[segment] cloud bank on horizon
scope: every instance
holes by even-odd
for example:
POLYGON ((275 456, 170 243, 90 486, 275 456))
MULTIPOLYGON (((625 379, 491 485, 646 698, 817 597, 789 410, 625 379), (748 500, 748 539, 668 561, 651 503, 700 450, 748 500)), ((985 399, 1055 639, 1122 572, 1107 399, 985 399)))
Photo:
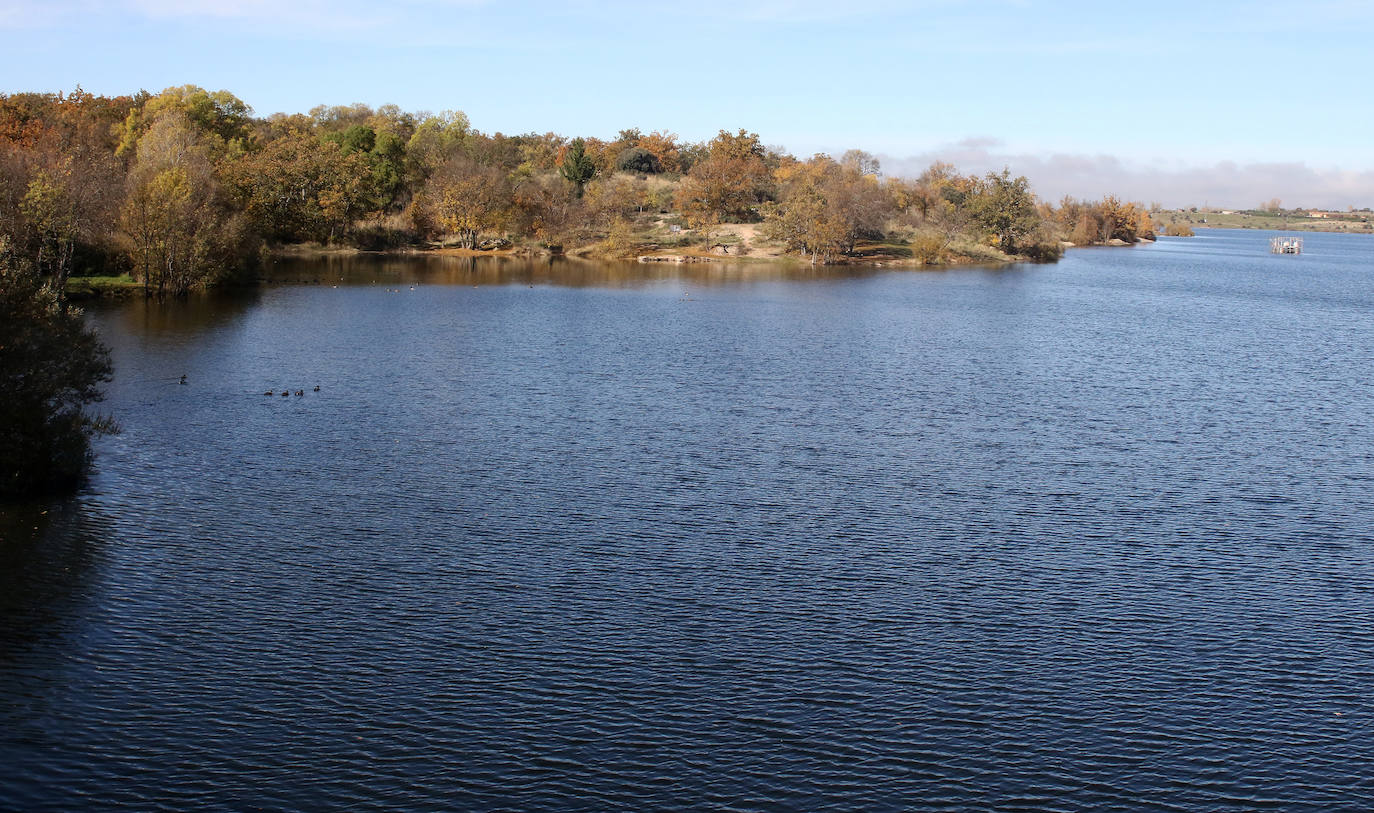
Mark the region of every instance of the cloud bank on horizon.
POLYGON ((1374 157, 1366 135, 1374 129, 1374 99, 1361 87, 1374 34, 1374 3, 1357 0, 1311 0, 1299 6, 1274 0, 1159 1, 1144 7, 1079 0, 850 0, 703 0, 680 12, 655 11, 631 0, 291 0, 0 0, 0 26, 10 46, 0 51, 0 92, 83 88, 110 95, 191 83, 231 91, 262 113, 305 111, 318 104, 393 103, 409 110, 462 109, 481 130, 611 136, 624 127, 670 130, 691 141, 741 127, 803 155, 818 149, 857 148, 885 156, 889 174, 917 174, 931 159, 949 160, 965 172, 1010 169, 1029 176, 1043 198, 1117 196, 1176 205, 1252 206, 1267 199, 1335 208, 1374 206, 1374 157), (994 133, 1006 142, 968 142, 967 133, 994 133))
POLYGON ((966 173, 998 172, 1007 167, 1016 175, 1026 175, 1039 198, 1056 203, 1066 196, 1082 199, 1098 199, 1106 195, 1147 203, 1157 202, 1169 208, 1210 205, 1231 208, 1255 208, 1278 196, 1285 206, 1333 210, 1374 206, 1374 172, 1315 168, 1303 162, 1247 162, 1221 161, 1209 165, 1189 166, 1176 163, 1163 166, 1144 165, 1105 154, 1093 155, 1054 153, 1046 155, 1011 152, 997 139, 975 138, 908 156, 879 155, 885 175, 914 178, 937 160, 953 164, 966 173))

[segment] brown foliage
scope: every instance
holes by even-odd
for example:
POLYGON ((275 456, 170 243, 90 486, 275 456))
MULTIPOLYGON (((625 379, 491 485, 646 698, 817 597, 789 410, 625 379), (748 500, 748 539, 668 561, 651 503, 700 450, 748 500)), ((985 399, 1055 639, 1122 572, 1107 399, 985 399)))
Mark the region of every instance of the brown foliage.
POLYGON ((546 247, 561 248, 564 244, 581 237, 587 233, 585 201, 572 196, 563 180, 551 172, 521 181, 514 189, 513 196, 515 226, 520 232, 531 235, 546 247))
POLYGON ((127 96, 107 100, 78 90, 68 96, 43 94, 0 95, 0 236, 9 238, 11 250, 60 287, 75 268, 79 254, 101 256, 112 250, 109 228, 122 197, 123 165, 114 157, 111 125, 131 101, 127 96))
POLYGON ((347 234, 355 220, 370 209, 372 202, 369 167, 365 155, 357 152, 345 154, 339 144, 321 140, 310 131, 292 131, 257 152, 227 163, 223 171, 229 186, 234 190, 244 211, 265 236, 278 240, 330 242, 347 234))
POLYGON ((765 151, 757 136, 741 130, 735 136, 722 130, 711 143, 708 157, 693 166, 679 188, 674 200, 691 226, 698 227, 724 222, 739 222, 754 219, 754 208, 767 199, 771 184, 770 172, 764 160, 765 151))
POLYGON ((1131 202, 1123 202, 1113 196, 1108 196, 1100 201, 1079 201, 1069 197, 1064 198, 1057 209, 1050 209, 1049 215, 1064 238, 1076 245, 1096 245, 1116 239, 1129 243, 1155 238, 1155 229, 1147 209, 1142 205, 1131 202))
POLYGON ((465 156, 449 160, 434 176, 423 192, 412 203, 412 217, 417 230, 424 234, 440 233, 457 235, 462 248, 475 249, 482 231, 502 231, 511 217, 511 191, 507 176, 497 168, 479 164, 465 156))
POLYGON ((884 222, 892 210, 891 196, 882 189, 876 177, 862 172, 863 167, 856 162, 837 163, 828 156, 818 155, 806 163, 784 162, 775 173, 778 183, 778 202, 768 207, 766 231, 770 237, 811 256, 813 261, 828 261, 837 255, 851 253, 859 237, 880 235, 884 222))
POLYGON ((662 172, 669 173, 679 172, 681 167, 676 134, 663 131, 655 131, 647 135, 641 136, 636 146, 646 150, 654 156, 657 161, 662 172))

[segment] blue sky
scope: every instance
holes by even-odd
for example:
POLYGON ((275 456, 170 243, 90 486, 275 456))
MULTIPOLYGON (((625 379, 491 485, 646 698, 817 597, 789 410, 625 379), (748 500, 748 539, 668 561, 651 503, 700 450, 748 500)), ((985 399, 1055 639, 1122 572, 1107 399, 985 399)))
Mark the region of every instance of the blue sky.
POLYGON ((688 4, 405 0, 346 2, 268 0, 0 0, 0 91, 85 89, 108 95, 189 83, 236 93, 260 114, 305 111, 318 104, 395 103, 408 110, 462 109, 483 132, 545 131, 606 137, 623 128, 666 129, 692 141, 741 126, 798 155, 858 148, 882 155, 889 174, 915 172, 934 158, 952 158, 967 171, 1009 166, 1030 176, 1043 196, 1116 194, 1174 204, 1254 205, 1273 196, 1312 206, 1374 206, 1374 93, 1370 92, 1374 2, 1161 2, 1132 4, 1022 0, 888 2, 884 0, 709 0, 688 4))

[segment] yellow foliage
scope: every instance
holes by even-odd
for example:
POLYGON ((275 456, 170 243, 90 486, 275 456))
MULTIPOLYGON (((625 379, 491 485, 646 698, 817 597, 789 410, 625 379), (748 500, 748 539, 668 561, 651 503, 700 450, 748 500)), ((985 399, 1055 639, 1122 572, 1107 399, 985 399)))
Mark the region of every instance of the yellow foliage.
POLYGON ((608 256, 619 257, 627 256, 633 252, 635 246, 629 221, 622 217, 616 217, 612 222, 605 241, 603 243, 603 250, 608 256))
POLYGON ((937 233, 919 233, 909 242, 913 258, 924 264, 939 264, 945 262, 948 242, 945 237, 937 233))

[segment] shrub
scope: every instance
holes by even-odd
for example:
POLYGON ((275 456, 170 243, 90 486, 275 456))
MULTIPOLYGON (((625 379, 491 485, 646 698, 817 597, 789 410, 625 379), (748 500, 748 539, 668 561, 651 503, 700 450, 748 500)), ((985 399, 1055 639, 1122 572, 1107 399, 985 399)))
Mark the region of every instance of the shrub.
POLYGON ((949 242, 948 253, 953 257, 960 258, 972 262, 995 263, 1001 263, 1009 261, 1009 257, 995 247, 983 242, 973 241, 963 234, 949 242))
POLYGON ((616 217, 612 222, 608 233, 603 245, 603 250, 608 256, 617 257, 627 256, 633 252, 635 245, 629 222, 622 217, 616 217))
POLYGON ((1062 245, 1057 239, 1045 238, 1020 247, 1022 254, 1034 262, 1050 263, 1058 261, 1065 251, 1062 245))
POLYGON ((940 234, 927 232, 918 234, 912 238, 909 245, 913 258, 918 260, 923 264, 941 264, 947 260, 946 252, 948 241, 940 234))

